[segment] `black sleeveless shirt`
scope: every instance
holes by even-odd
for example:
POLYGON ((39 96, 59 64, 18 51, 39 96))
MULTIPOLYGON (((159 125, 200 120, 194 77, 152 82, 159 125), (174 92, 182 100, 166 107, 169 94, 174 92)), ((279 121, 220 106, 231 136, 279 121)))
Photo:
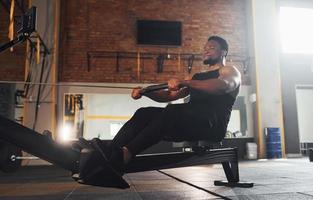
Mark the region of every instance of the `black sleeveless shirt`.
MULTIPOLYGON (((239 92, 239 87, 233 91, 229 93, 223 94, 217 95, 219 94, 209 94, 203 91, 197 90, 190 87, 190 97, 189 104, 194 105, 200 105, 204 108, 201 113, 202 116, 211 120, 213 119, 217 129, 226 133, 226 129, 228 124, 233 105, 239 92)), ((201 80, 214 79, 219 77, 219 69, 211 71, 198 73, 193 75, 192 80, 201 80)))

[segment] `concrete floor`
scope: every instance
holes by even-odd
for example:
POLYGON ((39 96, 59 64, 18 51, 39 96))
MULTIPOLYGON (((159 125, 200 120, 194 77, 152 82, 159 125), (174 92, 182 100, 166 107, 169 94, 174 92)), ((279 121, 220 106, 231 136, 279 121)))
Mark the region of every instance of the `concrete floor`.
POLYGON ((194 200, 205 199, 267 199, 283 200, 290 199, 295 200, 309 199, 313 199, 313 163, 309 162, 308 158, 296 159, 261 160, 255 161, 244 161, 240 162, 240 171, 241 181, 254 182, 254 188, 230 188, 212 185, 214 180, 223 180, 225 177, 221 164, 162 170, 167 173, 206 189, 209 193, 173 179, 157 171, 153 171, 129 174, 125 175, 125 179, 131 184, 130 188, 125 190, 81 185, 73 181, 70 177, 68 172, 53 166, 24 167, 14 174, 8 174, 0 173, 0 199, 3 200, 66 200, 75 199, 79 200, 83 199, 94 200, 106 199, 113 200, 132 200, 143 199, 148 200, 163 199, 170 200, 175 199, 179 200, 190 199, 194 200), (214 193, 221 195, 217 197, 214 193))

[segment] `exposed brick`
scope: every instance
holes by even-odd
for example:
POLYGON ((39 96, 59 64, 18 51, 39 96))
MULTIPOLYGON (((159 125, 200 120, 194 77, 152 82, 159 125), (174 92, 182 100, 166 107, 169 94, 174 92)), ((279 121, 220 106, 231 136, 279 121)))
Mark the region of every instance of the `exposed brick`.
MULTIPOLYGON (((119 59, 120 71, 116 73, 116 58, 94 58, 90 60, 90 67, 88 72, 87 51, 121 51, 134 52, 187 53, 201 53, 204 43, 209 35, 220 35, 229 41, 230 50, 229 54, 244 59, 247 53, 246 34, 246 6, 245 1, 241 0, 236 1, 232 0, 152 0, 67 0, 61 2, 61 17, 60 50, 59 81, 90 82, 162 82, 171 77, 184 78, 189 76, 186 61, 181 61, 181 67, 179 72, 177 65, 178 60, 165 61, 163 73, 156 73, 156 59, 141 59, 141 75, 139 81, 137 77, 137 59, 119 59), (181 21, 183 25, 182 46, 177 47, 137 46, 136 41, 136 19, 172 20, 181 21)), ((7 51, 0 54, 0 80, 24 80, 25 52, 25 43, 17 46, 13 53, 7 51)), ((9 14, 0 5, 0 45, 8 41, 7 36, 9 14)), ((192 73, 205 69, 200 60, 193 63, 192 73)), ((236 65, 243 71, 241 62, 234 61, 230 63, 236 65)), ((249 84, 249 77, 244 74, 243 79, 244 84, 249 84)))
MULTIPOLYGON (((137 59, 119 59, 120 72, 116 72, 116 58, 101 58, 95 57, 90 60, 90 71, 83 70, 88 68, 87 57, 87 51, 94 51, 160 52, 165 53, 201 53, 204 43, 209 35, 215 34, 220 35, 228 40, 230 47, 229 55, 234 55, 245 58, 247 49, 246 42, 246 14, 245 1, 221 0, 196 0, 192 1, 188 0, 129 0, 125 1, 111 0, 69 0, 62 1, 63 25, 61 35, 65 35, 61 43, 62 51, 62 59, 60 64, 59 77, 60 81, 102 82, 162 82, 172 77, 183 78, 190 76, 188 73, 186 61, 181 61, 181 70, 178 72, 177 61, 165 61, 163 73, 156 73, 156 60, 141 60, 141 73, 140 80, 137 79, 137 59), (151 46, 140 46, 136 45, 136 19, 173 20, 182 21, 183 25, 183 39, 182 46, 174 48, 159 47, 151 46)), ((196 72, 204 69, 202 62, 194 61, 192 72, 196 72)), ((232 64, 237 64, 233 60, 232 64)), ((242 65, 239 61, 238 66, 242 65)), ((244 79, 244 83, 248 82, 244 79)))
MULTIPOLYGON (((26 43, 23 44, 15 45, 13 53, 8 50, 5 51, 0 53, 0 80, 16 81, 20 81, 24 79, 24 68, 25 64, 26 48, 26 43)), ((2 45, 8 42, 9 42, 8 36, 9 18, 9 14, 1 4, 0 9, 0 45, 2 45)), ((21 11, 19 9, 15 9, 15 14, 13 15, 17 16, 21 15, 21 11)), ((17 27, 15 22, 15 31, 16 33, 18 27, 17 27)))

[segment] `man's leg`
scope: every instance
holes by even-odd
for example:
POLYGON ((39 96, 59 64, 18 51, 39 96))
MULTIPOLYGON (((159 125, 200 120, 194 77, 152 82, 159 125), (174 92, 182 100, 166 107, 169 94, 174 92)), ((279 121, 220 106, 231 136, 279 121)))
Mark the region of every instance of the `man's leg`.
MULTIPOLYGON (((189 110, 188 109, 185 104, 178 104, 176 105, 170 105, 163 109, 162 113, 161 113, 147 124, 131 141, 124 146, 126 149, 126 156, 128 152, 133 155, 137 155, 144 150, 166 138, 171 137, 174 135, 180 134, 176 132, 185 132, 185 128, 189 127, 190 121, 181 120, 187 118, 190 120, 194 120, 181 111, 189 110)), ((181 138, 184 138, 184 135, 180 135, 181 138)))
POLYGON ((127 152, 126 155, 130 153, 132 155, 136 155, 138 154, 149 147, 161 141, 164 137, 165 132, 162 131, 163 121, 164 120, 162 115, 158 116, 158 117, 147 124, 129 143, 124 146, 125 147, 127 152))
MULTIPOLYGON (((128 163, 134 154, 125 146, 131 141, 147 126, 157 117, 162 115, 164 108, 156 107, 147 107, 145 108, 141 108, 137 110, 131 119, 124 124, 112 141, 109 147, 108 152, 108 157, 110 161, 114 168, 122 174, 124 170, 124 165, 128 163)), ((105 147, 102 149, 106 149, 105 147)), ((96 145, 99 146, 101 145, 96 145)))
POLYGON ((132 156, 134 156, 138 154, 149 147, 163 140, 180 141, 188 140, 189 141, 204 139, 214 138, 213 132, 212 132, 216 117, 214 115, 204 118, 197 116, 201 112, 203 108, 196 109, 187 104, 174 104, 168 106, 161 111, 158 115, 148 121, 144 125, 128 138, 118 145, 123 148, 117 152, 114 156, 119 160, 123 159, 123 164, 127 164, 132 156))
POLYGON ((210 139, 214 140, 215 136, 214 125, 216 122, 216 118, 213 112, 209 114, 211 115, 204 118, 198 116, 202 108, 196 109, 187 104, 173 104, 168 106, 167 106, 159 116, 151 121, 127 144, 125 146, 130 153, 134 155, 138 154, 149 147, 157 143, 162 140, 179 141, 192 141, 204 139, 210 139))
POLYGON ((147 107, 145 108, 141 108, 137 110, 130 120, 126 122, 116 135, 113 140, 112 139, 111 146, 112 148, 117 147, 122 147, 129 143, 132 140, 154 119, 161 115, 164 109, 165 108, 153 107, 147 107))

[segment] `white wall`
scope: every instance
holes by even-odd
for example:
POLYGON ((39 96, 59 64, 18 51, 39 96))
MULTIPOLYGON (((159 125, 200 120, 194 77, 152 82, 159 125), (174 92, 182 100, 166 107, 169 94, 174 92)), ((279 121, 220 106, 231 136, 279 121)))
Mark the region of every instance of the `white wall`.
MULTIPOLYGON (((85 84, 91 86, 91 87, 79 87, 69 86, 60 88, 58 98, 58 126, 60 130, 63 125, 64 101, 64 94, 84 94, 84 114, 85 118, 84 129, 84 137, 88 139, 95 137, 99 137, 102 139, 111 139, 114 137, 111 133, 113 128, 118 128, 129 119, 138 108, 142 107, 153 106, 162 107, 166 106, 166 103, 158 103, 153 101, 146 97, 135 101, 130 96, 131 89, 122 89, 110 88, 92 87, 93 85, 120 87, 134 87, 139 85, 137 84, 126 84, 128 83, 112 84, 96 83, 92 84, 84 83, 79 83, 80 85, 85 84)), ((246 135, 249 137, 253 137, 253 128, 252 107, 249 101, 250 87, 248 86, 242 86, 239 95, 244 96, 247 115, 247 130, 246 135)), ((232 116, 229 128, 233 131, 240 130, 240 115, 235 114, 232 116)), ((179 100, 172 103, 183 103, 183 100, 179 100)), ((141 86, 147 86, 147 84, 142 84, 141 86)), ((77 83, 69 83, 72 84, 79 84, 77 83)))
POLYGON ((84 138, 90 139, 94 137, 99 137, 102 139, 106 139, 108 140, 113 139, 117 130, 114 128, 117 128, 131 118, 135 111, 141 107, 155 106, 156 107, 164 107, 168 104, 164 103, 158 103, 146 97, 144 97, 138 100, 132 100, 129 94, 121 94, 108 93, 104 94, 84 94, 85 98, 87 104, 85 112, 85 121, 84 138))

